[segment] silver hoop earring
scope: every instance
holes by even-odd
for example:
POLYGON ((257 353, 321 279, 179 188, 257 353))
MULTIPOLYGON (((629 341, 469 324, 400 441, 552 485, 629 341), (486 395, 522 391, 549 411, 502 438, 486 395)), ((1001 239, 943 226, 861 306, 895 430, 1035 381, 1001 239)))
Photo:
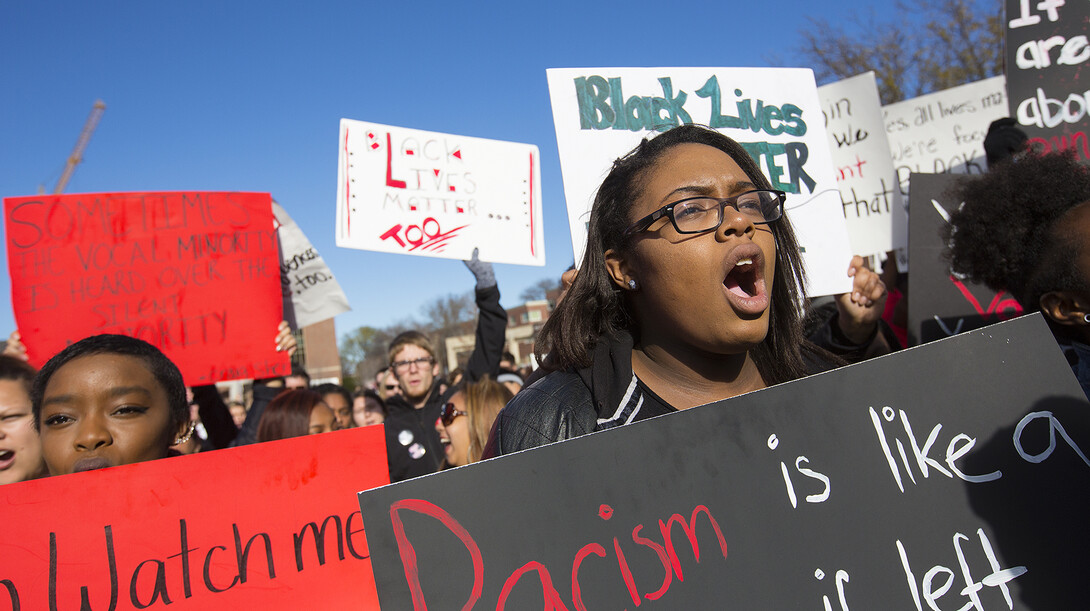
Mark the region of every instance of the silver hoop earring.
POLYGON ((1090 324, 1090 313, 1088 313, 1084 315, 1084 322, 1087 322, 1085 323, 1090 324))
POLYGON ((628 288, 631 290, 636 290, 637 286, 636 280, 630 279, 627 284, 628 284, 628 288))

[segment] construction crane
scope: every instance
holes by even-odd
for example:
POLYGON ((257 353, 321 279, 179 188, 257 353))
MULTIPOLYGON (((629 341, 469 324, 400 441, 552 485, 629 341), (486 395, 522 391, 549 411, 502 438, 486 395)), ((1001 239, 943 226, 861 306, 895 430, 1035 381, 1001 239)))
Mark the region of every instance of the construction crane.
POLYGON ((83 153, 103 113, 106 106, 102 100, 96 100, 74 148, 67 162, 66 166, 53 191, 54 194, 62 193, 73 173, 77 164, 81 162, 83 153))

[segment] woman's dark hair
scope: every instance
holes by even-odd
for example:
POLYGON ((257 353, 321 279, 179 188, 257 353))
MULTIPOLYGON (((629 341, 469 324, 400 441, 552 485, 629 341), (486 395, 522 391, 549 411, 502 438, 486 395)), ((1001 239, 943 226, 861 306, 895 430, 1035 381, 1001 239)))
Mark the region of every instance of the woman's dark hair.
POLYGON ((351 406, 353 402, 351 394, 343 387, 334 383, 324 383, 312 388, 324 398, 328 394, 340 394, 344 399, 347 405, 351 406))
POLYGON ((1016 160, 1005 161, 990 169, 989 173, 959 182, 953 201, 965 202, 951 217, 945 232, 947 255, 953 272, 984 284, 995 290, 1007 290, 1028 311, 1039 311, 1041 295, 1050 291, 1062 289, 1090 292, 1077 268, 1079 256, 1078 227, 1066 232, 1060 221, 1068 212, 1090 200, 1090 171, 1080 165, 1072 150, 1045 154, 1028 153, 1016 160))
MULTIPOLYGON (((642 192, 647 175, 665 153, 675 146, 690 143, 704 144, 724 152, 734 160, 758 189, 772 189, 770 183, 743 147, 725 135, 704 126, 683 125, 641 142, 635 149, 616 161, 597 192, 590 215, 586 248, 579 272, 567 295, 550 316, 539 334, 535 349, 539 362, 553 370, 589 366, 593 349, 600 337, 626 330, 635 335, 638 331, 626 307, 623 292, 608 275, 604 253, 610 249, 623 253, 630 247, 624 236, 630 221, 630 209, 642 192)), ((804 342, 800 291, 804 287, 805 277, 796 237, 786 215, 769 225, 777 244, 775 276, 772 284, 769 329, 766 339, 750 352, 762 376, 769 385, 805 376, 805 365, 801 352, 804 342)))
MULTIPOLYGON (((388 409, 384 400, 374 391, 370 389, 365 389, 356 392, 355 397, 362 397, 366 399, 371 399, 377 402, 379 405, 384 417, 389 417, 388 409)), ((350 402, 352 405, 354 402, 350 402)))
POLYGON ((32 366, 20 359, 6 355, 0 355, 0 380, 6 380, 20 382, 29 397, 33 390, 33 383, 36 376, 37 372, 32 366))
POLYGON ((322 401, 322 395, 311 389, 295 389, 282 392, 274 398, 264 410, 258 425, 256 440, 262 442, 305 436, 309 433, 311 412, 316 405, 322 401))
POLYGON ((171 412, 171 426, 176 427, 187 421, 189 417, 184 381, 178 367, 156 347, 142 340, 123 335, 103 334, 85 338, 65 348, 50 359, 41 369, 34 381, 31 394, 34 418, 37 427, 39 421, 41 404, 46 386, 57 370, 72 360, 82 357, 101 354, 115 354, 135 357, 142 360, 165 392, 171 412))

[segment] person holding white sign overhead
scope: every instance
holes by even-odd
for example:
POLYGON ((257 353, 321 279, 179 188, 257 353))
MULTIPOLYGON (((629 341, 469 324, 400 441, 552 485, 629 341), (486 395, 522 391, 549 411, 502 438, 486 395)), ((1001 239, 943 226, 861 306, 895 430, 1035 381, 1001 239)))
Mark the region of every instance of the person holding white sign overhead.
MULTIPOLYGON (((394 338, 388 349, 390 368, 402 391, 385 399, 388 413, 384 423, 391 483, 436 472, 440 467, 444 452, 435 424, 453 390, 445 387, 444 381, 438 378, 441 368, 430 340, 420 331, 406 331, 394 338)), ((474 350, 465 367, 464 380, 474 382, 486 374, 495 376, 504 349, 507 313, 500 305, 500 294, 491 264, 478 260, 478 252, 475 248, 471 259, 464 262, 476 280, 475 293, 478 316, 474 350)))
MULTIPOLYGON (((775 190, 742 146, 719 132, 687 124, 645 141, 616 162, 598 191, 590 214, 587 248, 574 285, 540 332, 535 350, 552 373, 522 391, 500 412, 484 456, 503 454, 739 395, 834 367, 843 361, 803 338, 800 288, 804 273, 796 237, 784 213, 784 192, 775 190)), ((852 306, 841 309, 842 318, 876 321, 886 289, 874 273, 860 266, 854 269, 854 290, 842 298, 852 306)))

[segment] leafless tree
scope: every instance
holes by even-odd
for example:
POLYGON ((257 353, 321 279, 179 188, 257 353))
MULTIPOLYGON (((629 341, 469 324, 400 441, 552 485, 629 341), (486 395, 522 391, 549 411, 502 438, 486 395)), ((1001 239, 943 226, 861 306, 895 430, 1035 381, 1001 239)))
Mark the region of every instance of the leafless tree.
POLYGON ((822 18, 809 18, 809 27, 800 33, 801 40, 795 51, 805 64, 813 69, 819 85, 871 71, 875 71, 881 102, 885 104, 997 75, 1003 73, 1003 45, 1005 30, 1002 0, 919 0, 911 5, 898 1, 898 17, 893 21, 880 21, 872 11, 835 23, 822 18))

